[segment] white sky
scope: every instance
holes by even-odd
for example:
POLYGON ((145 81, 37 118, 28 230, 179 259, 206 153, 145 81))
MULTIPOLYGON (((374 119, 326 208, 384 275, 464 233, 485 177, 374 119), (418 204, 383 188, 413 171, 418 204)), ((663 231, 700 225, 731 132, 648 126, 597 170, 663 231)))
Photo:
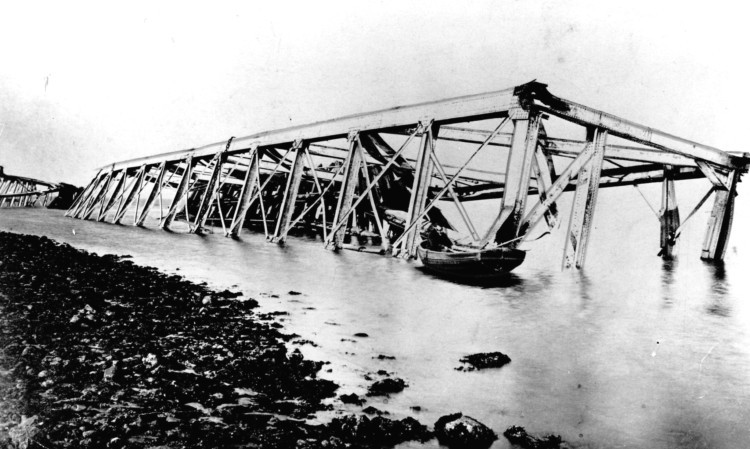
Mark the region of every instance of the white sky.
POLYGON ((255 132, 386 107, 506 88, 535 79, 547 83, 554 94, 672 133, 727 150, 745 151, 744 105, 749 101, 744 81, 750 79, 746 62, 749 32, 744 9, 715 2, 663 4, 652 0, 621 2, 612 7, 601 2, 515 1, 462 3, 455 1, 372 1, 364 4, 311 2, 265 2, 256 6, 242 3, 130 2, 109 6, 101 2, 0 2, 0 162, 8 173, 79 184, 86 183, 95 168, 114 161, 197 146, 255 132))

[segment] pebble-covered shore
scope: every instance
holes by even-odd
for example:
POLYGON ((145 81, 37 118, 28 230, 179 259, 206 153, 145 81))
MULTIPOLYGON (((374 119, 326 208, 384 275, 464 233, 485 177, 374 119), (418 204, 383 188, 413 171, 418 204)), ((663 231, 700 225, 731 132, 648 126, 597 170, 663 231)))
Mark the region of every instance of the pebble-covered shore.
POLYGON ((175 275, 167 275, 116 256, 91 254, 46 238, 0 232, 0 435, 0 447, 92 448, 239 447, 300 448, 372 447, 433 438, 430 429, 412 418, 393 420, 380 416, 342 416, 325 425, 308 425, 304 419, 327 407, 321 401, 336 394, 337 384, 316 377, 324 362, 306 360, 297 350, 288 351, 284 343, 293 338, 252 312, 258 302, 231 291, 216 292, 175 275))

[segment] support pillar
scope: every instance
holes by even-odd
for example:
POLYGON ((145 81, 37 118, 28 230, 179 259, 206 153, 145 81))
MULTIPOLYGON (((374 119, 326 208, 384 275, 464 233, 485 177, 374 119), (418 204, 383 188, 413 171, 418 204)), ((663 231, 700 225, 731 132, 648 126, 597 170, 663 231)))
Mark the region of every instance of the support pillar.
POLYGON ((291 150, 295 152, 294 161, 291 166, 286 185, 282 201, 281 212, 277 221, 275 230, 271 241, 276 243, 283 244, 285 240, 295 207, 300 184, 303 175, 305 154, 307 143, 303 146, 302 142, 296 142, 291 150))
MULTIPOLYGON (((363 151, 359 144, 359 140, 356 132, 352 132, 348 137, 349 143, 349 155, 345 163, 347 164, 343 178, 333 225, 334 229, 339 223, 339 217, 343 217, 342 221, 348 220, 348 213, 352 206, 355 189, 359 182, 360 168, 364 157, 362 153, 363 151)), ((334 234, 333 238, 334 248, 339 249, 343 248, 344 238, 348 227, 346 222, 342 224, 334 234)))
POLYGON ((101 170, 97 175, 93 177, 91 181, 77 197, 67 211, 66 210, 65 216, 76 216, 77 212, 80 208, 80 207, 96 185, 97 181, 101 175, 101 170))
POLYGON ((168 229, 179 209, 179 205, 189 189, 190 183, 192 176, 192 171, 195 163, 191 155, 189 155, 184 162, 185 166, 184 170, 167 213, 163 218, 160 224, 161 229, 168 229))
POLYGON ((135 176, 132 187, 124 201, 120 203, 112 223, 115 224, 119 223, 124 216, 127 209, 136 196, 136 195, 140 190, 146 175, 149 169, 148 165, 142 165, 139 169, 135 176))
MULTIPOLYGON (((437 131, 437 127, 431 124, 420 123, 424 130, 421 136, 420 149, 417 159, 408 212, 405 224, 405 229, 408 229, 411 224, 419 220, 425 207, 433 172, 435 168, 431 156, 434 146, 437 131)), ((401 255, 404 257, 416 257, 416 249, 419 242, 418 238, 420 230, 418 224, 409 230, 404 241, 401 255)))
POLYGON ((217 154, 213 157, 214 166, 209 180, 204 191, 194 223, 190 230, 191 233, 199 232, 203 228, 208 217, 208 212, 213 201, 218 192, 219 186, 219 179, 221 175, 223 162, 225 161, 226 156, 224 152, 217 154))
POLYGON ((479 245, 484 246, 494 239, 499 244, 511 241, 524 233, 520 228, 524 214, 529 188, 531 172, 535 157, 541 117, 538 113, 531 113, 518 109, 509 112, 513 121, 514 128, 506 168, 506 177, 500 212, 479 245))
POLYGON ((106 177, 108 173, 101 173, 97 176, 96 176, 90 185, 89 191, 82 195, 81 200, 75 210, 71 215, 74 218, 82 218, 82 214, 85 212, 92 200, 98 187, 99 187, 101 183, 106 177))
POLYGON ((166 163, 164 160, 159 166, 158 173, 154 182, 153 187, 144 205, 139 217, 136 220, 135 225, 139 227, 143 225, 154 202, 157 196, 161 191, 165 173, 166 171, 166 163))
MULTIPOLYGON (((540 202, 546 201, 546 192, 549 191, 555 179, 555 167, 550 155, 548 155, 541 145, 535 149, 534 169, 537 180, 537 188, 540 202)), ((555 227, 558 221, 558 216, 556 203, 552 202, 544 215, 547 225, 550 229, 555 227)))
POLYGON ((563 268, 569 268, 573 266, 580 269, 584 266, 586 251, 593 220, 593 215, 599 187, 599 183, 604 155, 604 151, 608 134, 606 130, 595 128, 589 128, 586 141, 593 142, 594 152, 588 163, 584 165, 578 175, 576 188, 564 252, 563 268))
POLYGON ((80 218, 85 220, 92 214, 97 204, 101 201, 103 202, 105 197, 114 173, 111 169, 103 180, 102 180, 100 189, 91 202, 84 211, 80 218))
POLYGON ((702 250, 701 258, 705 260, 719 261, 723 260, 727 246, 732 224, 736 191, 736 185, 739 179, 739 174, 737 170, 733 170, 728 175, 728 189, 724 190, 717 190, 715 195, 714 206, 710 216, 702 250))
POLYGON ((662 182, 662 202, 660 219, 661 225, 661 231, 660 244, 661 250, 660 254, 663 258, 667 259, 672 257, 675 244, 676 232, 680 225, 680 217, 676 199, 676 194, 674 182, 676 171, 674 167, 670 166, 665 166, 664 171, 664 178, 662 182))
POLYGON ((240 235, 243 224, 251 203, 258 181, 260 161, 262 154, 260 149, 253 148, 250 153, 249 165, 246 172, 245 177, 241 191, 237 201, 237 205, 235 209, 235 213, 228 231, 228 236, 236 237, 240 235))
POLYGON ((121 192, 127 177, 127 169, 122 169, 120 178, 119 178, 111 195, 107 201, 102 203, 102 207, 97 217, 97 221, 100 222, 103 220, 108 212, 114 204, 118 196, 121 192))

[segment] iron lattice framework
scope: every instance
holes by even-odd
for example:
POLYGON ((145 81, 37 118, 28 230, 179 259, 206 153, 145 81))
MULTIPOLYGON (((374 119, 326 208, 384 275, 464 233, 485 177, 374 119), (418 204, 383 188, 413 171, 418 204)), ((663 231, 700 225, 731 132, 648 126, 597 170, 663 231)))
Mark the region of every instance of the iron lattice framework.
POLYGON ((119 162, 101 168, 65 215, 73 217, 118 223, 130 215, 136 227, 156 218, 154 208, 158 198, 158 225, 165 230, 183 216, 190 233, 202 232, 208 221, 221 226, 226 236, 238 236, 245 225, 258 227, 273 242, 283 243, 291 230, 301 227, 318 230, 326 245, 341 249, 350 235, 368 235, 380 240, 383 253, 414 257, 425 222, 448 224, 437 205, 453 203, 473 247, 516 246, 528 238, 539 222, 554 227, 558 220, 556 203, 564 191, 575 191, 564 253, 564 267, 583 267, 599 188, 662 182, 661 237, 662 254, 669 256, 681 231, 674 181, 706 177, 712 185, 690 216, 713 195, 714 203, 702 251, 703 259, 721 260, 727 247, 738 181, 750 162, 747 153, 730 153, 665 133, 552 95, 543 83, 531 82, 511 89, 365 113, 238 138, 197 148, 119 162), (465 206, 466 202, 499 199, 500 207, 488 228, 479 232, 465 206), (586 139, 553 138, 548 133, 547 121, 554 119, 582 131, 586 139), (496 151, 504 165, 477 168, 475 159, 481 151, 496 151), (458 158, 464 161, 450 165, 444 160, 458 158))
POLYGON ((2 166, 0 166, 0 208, 22 207, 47 206, 61 189, 61 185, 35 179, 5 174, 2 166))

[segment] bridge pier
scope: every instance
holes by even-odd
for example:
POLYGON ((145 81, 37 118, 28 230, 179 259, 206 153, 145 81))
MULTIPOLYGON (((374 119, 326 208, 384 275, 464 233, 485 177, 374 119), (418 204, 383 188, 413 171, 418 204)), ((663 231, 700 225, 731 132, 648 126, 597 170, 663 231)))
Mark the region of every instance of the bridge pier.
POLYGON ((498 242, 510 242, 518 237, 527 199, 533 162, 536 154, 540 120, 540 116, 537 112, 531 114, 521 109, 515 109, 508 112, 513 122, 513 132, 506 167, 506 175, 500 212, 480 243, 479 247, 483 247, 493 239, 498 242))
POLYGON ((249 165, 246 171, 241 190, 237 200, 237 206, 227 235, 234 237, 239 236, 248 210, 251 204, 251 200, 254 196, 255 188, 258 183, 259 169, 259 160, 262 156, 259 149, 255 146, 251 150, 249 154, 249 165))
POLYGON ((290 151, 294 153, 294 160, 291 165, 284 192, 280 209, 281 212, 277 221, 274 233, 271 239, 272 242, 282 244, 285 242, 294 211, 299 188, 304 170, 305 153, 307 149, 307 143, 296 141, 290 151))
POLYGON ((209 210, 213 201, 217 196, 218 188, 223 164, 226 159, 226 153, 222 152, 215 155, 211 162, 213 166, 209 180, 202 195, 198 210, 196 214, 195 219, 190 229, 190 233, 200 232, 205 225, 209 210))
POLYGON ((676 232, 680 225, 680 217, 679 210, 677 205, 674 181, 675 175, 675 168, 671 166, 665 166, 664 171, 664 179, 662 182, 662 195, 661 214, 660 218, 661 224, 661 236, 660 240, 661 254, 663 258, 672 258, 674 247, 676 243, 676 232))
POLYGON ((162 162, 157 169, 156 177, 154 178, 152 188, 135 223, 136 226, 142 227, 155 201, 157 196, 161 194, 162 187, 167 166, 165 161, 162 162))
POLYGON ((336 250, 343 248, 344 239, 348 226, 348 221, 354 198, 355 189, 359 182, 360 170, 364 156, 362 147, 359 141, 359 137, 357 132, 353 132, 348 135, 349 149, 348 156, 345 162, 346 166, 345 170, 333 223, 333 245, 336 250))
POLYGON ((732 225, 737 183, 739 179, 739 175, 738 170, 731 170, 727 176, 727 181, 726 188, 716 190, 714 204, 709 220, 702 251, 701 258, 705 260, 720 261, 724 258, 732 225))
POLYGON ((434 169, 434 165, 431 156, 433 150, 435 137, 432 123, 423 123, 419 123, 423 131, 421 136, 419 151, 417 157, 407 217, 405 224, 406 236, 401 242, 400 248, 395 248, 396 254, 406 258, 411 258, 416 257, 416 248, 419 243, 418 235, 420 231, 420 227, 418 223, 414 226, 410 226, 421 219, 434 169))
POLYGON ((564 252, 563 263, 563 268, 569 268, 573 266, 579 269, 583 267, 589 238, 593 221, 594 211, 598 192, 601 170, 608 131, 598 128, 587 128, 587 143, 594 146, 594 152, 590 159, 579 171, 564 252))

